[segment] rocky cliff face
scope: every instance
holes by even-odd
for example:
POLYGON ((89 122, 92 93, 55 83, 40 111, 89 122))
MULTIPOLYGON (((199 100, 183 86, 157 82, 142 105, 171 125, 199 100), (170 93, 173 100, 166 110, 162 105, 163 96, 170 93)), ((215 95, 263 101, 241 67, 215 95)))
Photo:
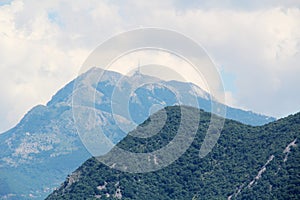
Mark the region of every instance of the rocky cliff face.
MULTIPOLYGON (((84 88, 78 96, 79 102, 82 110, 93 109, 97 120, 97 123, 103 127, 104 134, 115 144, 125 137, 127 132, 119 128, 120 124, 129 129, 133 130, 132 121, 135 125, 143 122, 154 112, 163 107, 176 104, 176 99, 173 93, 165 87, 148 84, 136 90, 131 94, 128 106, 131 114, 130 118, 122 113, 118 113, 112 114, 111 99, 114 91, 117 90, 121 93, 130 90, 132 82, 136 82, 136 79, 158 80, 154 78, 140 74, 129 77, 123 77, 123 81, 121 85, 117 84, 122 74, 106 71, 100 82, 95 85, 90 81, 104 71, 94 68, 72 81, 55 94, 46 106, 38 105, 28 112, 16 127, 0 135, 0 196, 19 199, 33 197, 40 199, 44 197, 55 187, 57 187, 64 177, 72 172, 90 156, 78 136, 72 110, 72 99, 74 83, 77 82, 84 88), (95 95, 95 101, 91 101, 89 97, 91 93, 95 95)), ((160 81, 164 85, 177 88, 183 99, 188 100, 183 103, 190 106, 189 99, 196 98, 201 108, 210 112, 211 105, 209 93, 208 94, 196 86, 185 83, 173 81, 166 82, 160 81)), ((242 110, 227 107, 227 116, 245 123, 256 125, 267 123, 275 119, 242 110)), ((88 117, 83 112, 81 116, 86 119, 88 127, 88 117)))

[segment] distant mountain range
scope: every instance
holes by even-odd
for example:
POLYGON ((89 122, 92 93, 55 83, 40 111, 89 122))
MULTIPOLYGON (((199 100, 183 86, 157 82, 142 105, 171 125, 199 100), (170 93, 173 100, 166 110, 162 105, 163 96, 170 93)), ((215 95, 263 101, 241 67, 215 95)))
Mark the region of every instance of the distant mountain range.
MULTIPOLYGON (((226 120, 223 130, 217 144, 205 158, 199 158, 199 150, 204 138, 210 119, 211 114, 200 110, 201 119, 196 137, 188 150, 177 160, 167 167, 157 171, 145 173, 129 173, 116 170, 119 162, 107 166, 96 160, 101 158, 92 158, 88 160, 67 178, 65 182, 46 199, 49 200, 78 199, 103 199, 146 200, 150 199, 171 200, 225 199, 229 200, 238 199, 276 199, 280 200, 291 199, 300 199, 300 151, 299 147, 300 127, 300 113, 287 117, 266 125, 254 127, 231 120, 226 120)), ((181 118, 181 111, 178 105, 165 108, 168 118, 164 127, 157 135, 149 138, 139 138, 128 135, 116 146, 128 151, 138 153, 147 153, 161 148, 172 141, 176 134, 181 118)), ((151 119, 149 119, 132 132, 142 132, 145 126, 150 133, 152 129, 146 126, 151 119)), ((198 112, 196 108, 186 107, 189 113, 189 119, 193 119, 198 112)), ((148 159, 149 165, 158 165, 162 160, 155 156, 148 159)))
MULTIPOLYGON (((156 84, 147 84, 137 90, 131 95, 128 105, 131 115, 132 120, 122 113, 112 113, 111 101, 115 90, 118 90, 120 93, 128 91, 137 80, 142 79, 161 83, 161 85, 169 86, 177 89, 181 98, 187 100, 183 105, 190 105, 189 99, 196 99, 202 109, 211 112, 211 96, 195 85, 189 83, 174 81, 167 81, 157 80, 156 78, 136 73, 131 76, 124 76, 118 73, 110 71, 104 71, 98 68, 93 68, 69 83, 55 94, 51 100, 45 105, 39 105, 30 110, 16 126, 10 130, 0 135, 0 198, 13 199, 26 199, 31 198, 42 199, 63 181, 63 178, 69 174, 91 156, 82 143, 78 136, 73 116, 72 107, 72 99, 74 84, 78 84, 85 89, 79 94, 77 99, 83 108, 91 108, 95 113, 97 118, 97 122, 104 127, 104 133, 115 145, 128 134, 124 130, 120 129, 119 124, 132 130, 132 121, 136 124, 140 124, 150 116, 150 114, 165 106, 169 106, 176 105, 176 96, 169 90, 156 84), (95 85, 93 81, 104 72, 100 82, 95 85), (86 93, 90 93, 92 90, 96 101, 92 101, 86 93), (118 86, 118 80, 122 77, 122 84, 118 86)), ((275 118, 270 117, 243 110, 227 107, 227 118, 236 120, 246 124, 255 125, 261 125, 274 121, 275 118)), ((84 112, 81 117, 85 117, 84 112)))

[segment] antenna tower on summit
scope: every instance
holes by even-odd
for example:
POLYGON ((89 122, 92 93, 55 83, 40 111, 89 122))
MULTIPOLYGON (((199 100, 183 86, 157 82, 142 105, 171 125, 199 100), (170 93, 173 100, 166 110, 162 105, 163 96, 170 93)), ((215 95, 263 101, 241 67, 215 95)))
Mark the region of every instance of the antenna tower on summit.
POLYGON ((137 74, 141 74, 140 67, 140 60, 138 60, 138 65, 137 74))

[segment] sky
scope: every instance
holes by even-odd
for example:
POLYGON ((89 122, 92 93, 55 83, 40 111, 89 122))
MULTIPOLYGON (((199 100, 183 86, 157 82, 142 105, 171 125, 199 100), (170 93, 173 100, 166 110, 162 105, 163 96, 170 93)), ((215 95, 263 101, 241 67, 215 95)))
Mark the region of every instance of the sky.
POLYGON ((47 0, 43 1, 25 0, 0 0, 0 132, 10 129, 34 106, 38 104, 46 104, 57 91, 77 76, 81 66, 89 54, 100 44, 109 38, 119 33, 141 27, 156 27, 174 30, 191 38, 204 47, 220 72, 224 83, 227 104, 236 107, 280 118, 300 111, 300 1, 296 0, 250 1, 227 0, 223 1, 209 0, 200 1, 158 0, 147 1, 89 0, 47 0))

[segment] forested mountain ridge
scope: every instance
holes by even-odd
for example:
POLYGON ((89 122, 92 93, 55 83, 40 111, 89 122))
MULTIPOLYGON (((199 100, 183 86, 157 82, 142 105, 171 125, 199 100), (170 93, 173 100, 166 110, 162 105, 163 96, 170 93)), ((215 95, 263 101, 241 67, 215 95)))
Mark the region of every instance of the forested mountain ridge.
MULTIPOLYGON (((94 158, 88 160, 71 175, 67 179, 62 186, 53 192, 47 199, 116 199, 174 199, 300 199, 300 154, 298 142, 300 134, 300 113, 295 114, 263 126, 255 127, 247 125, 231 120, 226 120, 218 142, 211 152, 204 158, 199 158, 199 150, 209 124, 210 114, 201 110, 201 119, 198 132, 190 148, 177 160, 167 167, 157 171, 137 174, 122 172, 102 164, 94 158)), ((180 119, 180 111, 179 106, 164 108, 168 114, 168 119, 163 129, 156 135, 146 139, 133 137, 129 135, 122 140, 117 146, 133 152, 150 152, 163 146, 170 142, 175 135, 180 119)), ((141 128, 151 120, 147 119, 140 127, 141 128)), ((188 108, 192 112, 194 108, 188 108)))

